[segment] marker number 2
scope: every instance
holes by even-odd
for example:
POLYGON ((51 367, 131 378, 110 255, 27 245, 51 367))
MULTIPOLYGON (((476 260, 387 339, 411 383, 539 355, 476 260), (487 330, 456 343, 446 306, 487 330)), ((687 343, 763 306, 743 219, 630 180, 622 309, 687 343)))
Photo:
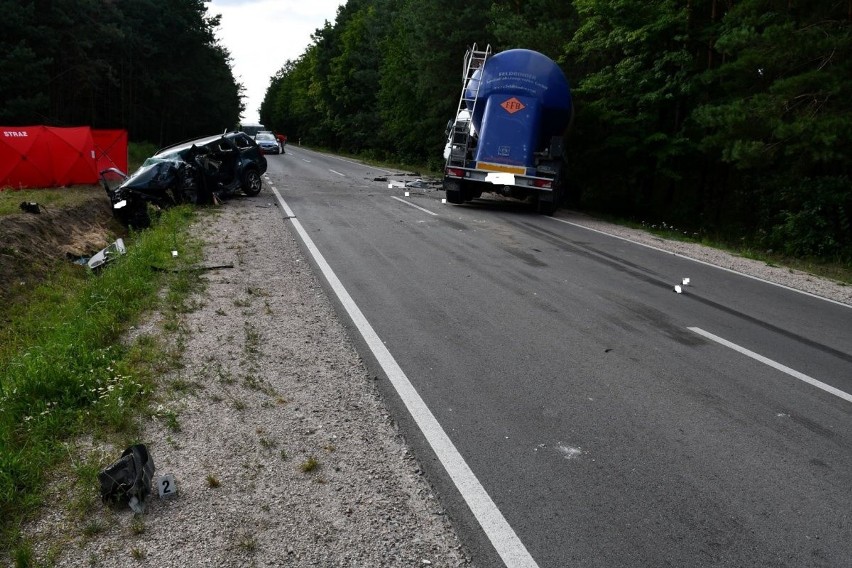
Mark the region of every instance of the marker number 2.
POLYGON ((173 474, 166 474, 156 479, 156 484, 158 488, 160 498, 166 498, 173 497, 177 492, 177 487, 173 474))

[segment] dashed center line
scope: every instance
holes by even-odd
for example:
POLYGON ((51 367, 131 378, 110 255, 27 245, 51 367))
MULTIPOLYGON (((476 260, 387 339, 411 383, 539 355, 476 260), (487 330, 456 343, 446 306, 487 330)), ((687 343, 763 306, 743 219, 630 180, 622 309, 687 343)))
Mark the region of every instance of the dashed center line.
POLYGON ((852 395, 777 362, 697 327, 688 327, 689 330, 704 337, 738 352, 795 378, 825 391, 849 402, 852 402, 852 395))
POLYGON ((430 215, 437 216, 438 214, 428 210, 422 207, 410 202, 395 196, 391 196, 392 198, 405 204, 420 210, 430 215))

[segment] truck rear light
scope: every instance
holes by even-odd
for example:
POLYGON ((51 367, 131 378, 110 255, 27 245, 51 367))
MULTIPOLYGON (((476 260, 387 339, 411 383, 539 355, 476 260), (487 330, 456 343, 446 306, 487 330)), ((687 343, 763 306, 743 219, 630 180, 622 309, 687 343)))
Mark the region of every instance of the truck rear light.
POLYGON ((533 180, 533 182, 534 187, 543 188, 552 188, 552 180, 542 179, 537 179, 533 180))
POLYGON ((446 175, 456 177, 464 177, 465 173, 463 169, 455 168, 447 168, 446 171, 446 175))

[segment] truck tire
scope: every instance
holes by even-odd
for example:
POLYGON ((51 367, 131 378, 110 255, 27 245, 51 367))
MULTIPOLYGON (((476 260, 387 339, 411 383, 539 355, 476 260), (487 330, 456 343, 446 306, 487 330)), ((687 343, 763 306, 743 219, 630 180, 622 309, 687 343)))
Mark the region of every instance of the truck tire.
POLYGON ((549 200, 543 201, 541 197, 543 193, 539 194, 537 202, 539 213, 551 216, 555 213, 558 208, 565 204, 566 193, 564 187, 564 181, 566 173, 566 167, 563 160, 554 179, 552 185, 552 190, 548 196, 549 200))
POLYGON ((462 198, 461 191, 446 191, 446 199, 448 203, 457 204, 464 204, 464 199, 462 198))
POLYGON ((457 204, 461 204, 465 201, 461 182, 459 180, 449 179, 445 179, 443 184, 446 195, 446 199, 448 203, 457 204))
POLYGON ((548 194, 541 192, 537 197, 537 209, 540 214, 551 216, 554 214, 559 207, 562 197, 562 190, 557 186, 548 194), (541 198, 546 195, 547 199, 543 199, 541 198))
POLYGON ((559 207, 553 202, 549 201, 544 201, 539 198, 537 207, 538 213, 549 216, 555 215, 554 214, 559 207))

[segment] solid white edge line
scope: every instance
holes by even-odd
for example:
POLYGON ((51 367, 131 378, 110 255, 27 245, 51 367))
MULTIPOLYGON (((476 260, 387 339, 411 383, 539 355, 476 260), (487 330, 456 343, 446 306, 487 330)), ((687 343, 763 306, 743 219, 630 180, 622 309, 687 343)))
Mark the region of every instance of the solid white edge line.
POLYGON ((430 215, 437 216, 437 213, 435 213, 415 204, 405 200, 396 196, 391 196, 392 198, 405 204, 420 210, 430 215))
POLYGON ((852 309, 852 305, 841 302, 782 284, 751 275, 731 269, 723 267, 678 253, 670 251, 651 245, 643 243, 624 237, 616 235, 566 220, 553 217, 545 217, 548 219, 607 236, 654 250, 660 252, 668 254, 687 260, 734 274, 808 296, 848 308, 852 309))
POLYGON ((538 568, 537 564, 506 520, 441 426, 346 290, 278 191, 274 191, 279 202, 341 303, 379 363, 428 442, 439 459, 502 560, 508 568, 538 568))
POLYGON ((697 327, 689 327, 688 329, 693 332, 729 348, 776 369, 793 377, 827 392, 849 402, 852 402, 852 395, 829 385, 793 369, 765 357, 729 341, 697 327))

